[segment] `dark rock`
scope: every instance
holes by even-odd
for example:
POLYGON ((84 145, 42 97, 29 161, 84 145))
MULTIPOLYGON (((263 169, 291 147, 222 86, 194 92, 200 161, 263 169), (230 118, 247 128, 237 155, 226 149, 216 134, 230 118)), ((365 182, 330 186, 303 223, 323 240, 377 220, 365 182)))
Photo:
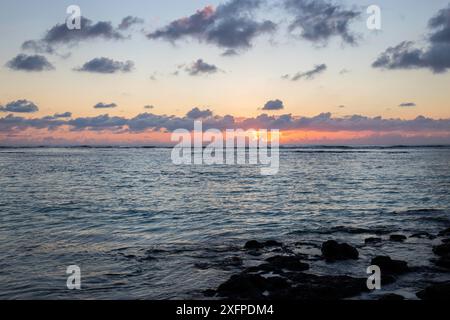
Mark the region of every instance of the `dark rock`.
POLYGON ((432 285, 423 290, 422 290, 417 293, 416 292, 417 298, 418 297, 423 300, 450 300, 450 280, 449 282, 441 283, 432 285))
POLYGON ((253 249, 251 250, 257 249, 255 250, 263 248, 264 246, 263 244, 255 240, 251 240, 246 242, 244 248, 247 249, 253 249))
POLYGON ((294 273, 287 275, 293 284, 292 288, 286 293, 289 295, 280 298, 288 299, 307 300, 338 300, 355 296, 363 292, 368 291, 365 278, 355 278, 347 276, 320 276, 302 273, 294 273))
POLYGON ((442 239, 441 241, 444 243, 450 243, 450 238, 446 238, 448 239, 442 239))
POLYGON ((371 260, 371 264, 379 266, 381 270, 382 274, 402 274, 410 271, 410 270, 405 261, 395 260, 392 259, 388 256, 377 256, 371 260))
POLYGON ((246 254, 253 256, 260 256, 263 254, 257 250, 250 250, 246 252, 248 253, 246 254))
POLYGON ((264 293, 267 292, 272 292, 289 289, 289 285, 286 279, 279 277, 271 277, 265 278, 259 275, 243 273, 238 275, 234 275, 228 280, 219 286, 217 290, 218 295, 222 297, 226 297, 234 299, 261 299, 265 298, 264 293))
POLYGON ((293 271, 302 271, 307 270, 309 269, 309 265, 301 262, 299 257, 291 256, 275 256, 267 259, 266 260, 270 264, 280 269, 285 269, 293 271))
POLYGON ((416 233, 410 236, 410 238, 426 238, 431 240, 436 238, 435 236, 430 234, 427 232, 418 232, 420 233, 416 233))
POLYGON ((440 232, 439 231, 439 236, 446 236, 450 235, 450 227, 446 229, 440 232))
POLYGON ((216 291, 212 289, 208 289, 203 292, 203 293, 205 297, 214 297, 216 293, 216 291))
POLYGON ((450 255, 450 243, 448 242, 433 247, 433 252, 438 255, 441 256, 446 256, 450 255))
POLYGON ((243 263, 242 259, 236 256, 232 256, 234 257, 229 257, 224 260, 222 264, 225 266, 241 266, 243 263))
POLYGON ((323 243, 321 248, 322 254, 326 260, 330 261, 339 260, 354 259, 358 259, 359 254, 357 249, 346 243, 339 243, 333 240, 330 240, 323 243))
POLYGON ((404 300, 406 299, 402 296, 397 294, 391 293, 383 295, 377 300, 384 301, 399 301, 404 300))
POLYGON ((274 240, 268 240, 264 242, 264 247, 282 247, 283 245, 282 243, 274 240))
POLYGON ((383 240, 381 238, 375 237, 369 237, 371 238, 367 238, 364 240, 365 244, 368 244, 379 243, 383 240))
POLYGON ((390 240, 392 241, 401 242, 407 239, 407 237, 403 235, 395 234, 391 235, 390 236, 390 240))
POLYGON ((447 255, 447 256, 440 257, 439 259, 434 261, 434 263, 438 266, 443 268, 450 269, 450 256, 447 255))

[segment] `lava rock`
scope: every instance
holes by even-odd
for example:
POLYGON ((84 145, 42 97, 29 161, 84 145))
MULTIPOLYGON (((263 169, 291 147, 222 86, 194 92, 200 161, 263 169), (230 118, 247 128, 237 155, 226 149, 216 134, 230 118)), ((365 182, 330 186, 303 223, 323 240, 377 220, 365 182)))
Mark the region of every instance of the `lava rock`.
POLYGON ((263 244, 255 240, 250 240, 245 243, 244 248, 248 250, 262 249, 264 246, 263 244))
POLYGON ((426 238, 431 240, 436 238, 436 236, 432 235, 427 232, 420 232, 416 233, 410 236, 410 238, 426 238))
POLYGON ((401 301, 406 299, 402 296, 397 294, 391 293, 383 295, 377 300, 382 301, 401 301))
POLYGON ((390 239, 391 241, 402 242, 407 239, 407 237, 403 235, 395 234, 391 235, 390 234, 390 239))
POLYGON ((330 240, 323 243, 321 248, 322 254, 327 261, 341 260, 354 259, 358 259, 359 255, 357 249, 346 243, 339 243, 333 240, 330 240))
POLYGON ((217 292, 219 296, 235 299, 265 299, 265 292, 273 292, 282 290, 286 290, 290 287, 286 279, 279 277, 273 277, 265 278, 259 275, 243 273, 242 274, 230 276, 232 277, 218 287, 217 292))
POLYGON ((450 281, 448 282, 435 284, 428 287, 416 293, 417 297, 418 297, 423 300, 450 300, 450 281))
POLYGON ((304 271, 309 269, 309 265, 301 262, 299 257, 293 256, 276 256, 266 259, 266 260, 269 264, 279 269, 285 269, 293 271, 304 271))
POLYGON ((436 255, 443 256, 449 256, 450 254, 450 243, 448 242, 433 247, 433 251, 436 255))
POLYGON ((402 274, 410 271, 409 267, 405 261, 391 259, 389 256, 377 256, 371 260, 371 265, 376 265, 380 267, 382 274, 402 274))
POLYGON ((446 229, 440 232, 439 231, 439 236, 446 236, 450 235, 450 227, 446 229))
POLYGON ((371 238, 367 238, 364 240, 365 244, 370 244, 379 243, 383 240, 381 238, 375 237, 369 237, 371 238))

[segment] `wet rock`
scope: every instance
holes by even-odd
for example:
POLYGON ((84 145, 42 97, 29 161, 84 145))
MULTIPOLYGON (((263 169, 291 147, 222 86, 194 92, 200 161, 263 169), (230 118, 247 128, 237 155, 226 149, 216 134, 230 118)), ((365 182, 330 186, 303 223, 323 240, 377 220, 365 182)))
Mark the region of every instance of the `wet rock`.
POLYGON ((443 256, 450 256, 450 242, 447 242, 433 247, 433 251, 436 255, 443 256))
POLYGON ((379 243, 383 240, 381 238, 375 237, 369 237, 364 240, 365 244, 372 244, 379 243))
POLYGON ((450 235, 450 227, 446 229, 440 232, 439 231, 439 236, 446 236, 450 235))
POLYGON ((290 287, 286 279, 279 277, 271 277, 265 278, 259 275, 243 273, 238 275, 234 275, 228 280, 218 287, 217 292, 219 296, 235 299, 261 299, 265 298, 266 294, 273 292, 286 290, 290 287))
POLYGON ((250 240, 249 242, 248 240, 244 246, 245 249, 250 250, 256 250, 261 249, 265 247, 282 247, 283 245, 282 243, 275 240, 268 240, 264 242, 260 242, 255 240, 250 240))
POLYGON ((241 266, 243 263, 242 259, 240 257, 234 256, 233 257, 229 257, 225 259, 222 263, 225 266, 241 266))
POLYGON ((443 268, 450 269, 450 256, 446 255, 448 256, 441 257, 437 260, 434 261, 435 265, 436 265, 443 268))
POLYGON ((354 278, 347 276, 320 276, 298 272, 286 273, 283 278, 278 276, 265 278, 259 275, 243 273, 232 277, 224 283, 220 285, 217 290, 218 296, 234 299, 278 299, 301 300, 337 300, 355 296, 363 292, 368 291, 365 278, 354 278))
POLYGON ((406 299, 402 296, 397 294, 391 293, 383 295, 377 300, 382 301, 399 301, 404 300, 406 299))
POLYGON ((307 270, 309 269, 309 265, 301 262, 299 257, 293 256, 275 256, 267 259, 266 260, 269 264, 279 269, 285 269, 293 271, 302 271, 307 270))
POLYGON ((253 256, 261 256, 262 254, 262 253, 256 250, 251 250, 246 252, 248 253, 246 254, 253 256))
POLYGON ((250 240, 245 243, 244 248, 248 250, 250 249, 253 250, 261 249, 265 246, 263 244, 255 240, 250 240))
POLYGON ((442 239, 441 242, 446 243, 450 243, 450 238, 446 238, 448 239, 442 239))
POLYGON ((417 293, 416 292, 417 298, 418 297, 423 300, 450 300, 450 280, 449 282, 441 283, 432 285, 423 290, 422 290, 417 293))
POLYGON ((330 240, 323 243, 321 249, 323 257, 328 261, 341 260, 354 259, 358 259, 359 254, 357 249, 346 243, 339 243, 333 240, 330 240))
MULTIPOLYGON (((280 297, 278 298, 303 300, 337 300, 355 296, 363 292, 368 291, 365 278, 355 278, 347 276, 320 276, 302 273, 292 273, 288 275, 289 280, 293 283, 292 288, 286 293, 289 295, 280 297)), ((279 297, 274 296, 275 299, 279 297)))
POLYGON ((203 292, 204 296, 207 297, 214 297, 216 293, 216 291, 212 289, 208 289, 204 291, 203 292))
POLYGON ((390 234, 390 239, 391 241, 402 242, 407 239, 407 237, 403 235, 395 234, 391 235, 390 234))
POLYGON ((410 238, 426 238, 431 240, 436 238, 435 236, 430 234, 427 232, 420 232, 416 233, 410 236, 410 238))
POLYGON ((264 247, 282 247, 283 245, 282 243, 274 240, 268 240, 264 242, 264 247))
POLYGON ((405 261, 391 259, 389 256, 377 256, 371 260, 371 265, 376 265, 380 267, 382 274, 402 274, 410 271, 409 267, 405 261))

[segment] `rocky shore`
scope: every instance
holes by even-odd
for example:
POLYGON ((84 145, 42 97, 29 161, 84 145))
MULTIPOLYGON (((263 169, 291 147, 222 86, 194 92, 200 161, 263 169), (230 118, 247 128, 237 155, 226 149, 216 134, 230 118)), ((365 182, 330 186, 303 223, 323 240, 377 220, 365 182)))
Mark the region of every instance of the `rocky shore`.
MULTIPOLYGON (((229 262, 241 267, 241 271, 231 277, 216 288, 203 291, 206 297, 217 299, 296 300, 334 300, 356 298, 364 293, 371 293, 367 285, 367 277, 354 277, 346 275, 332 274, 316 274, 314 268, 314 261, 323 261, 328 264, 332 264, 361 259, 357 246, 362 244, 353 245, 348 243, 331 240, 323 242, 320 249, 321 254, 313 257, 307 254, 295 252, 291 246, 272 239, 263 241, 249 240, 243 246, 244 258, 234 256, 229 262), (254 257, 263 257, 259 264, 245 267, 245 256, 254 257)), ((381 269, 381 284, 386 285, 394 283, 402 276, 414 276, 414 266, 410 266, 408 261, 396 260, 387 255, 379 254, 364 262, 366 266, 375 265, 381 269)), ((441 243, 430 247, 436 257, 429 262, 437 272, 448 273, 450 269, 450 227, 434 235, 424 232, 409 235, 409 238, 432 239, 438 239, 441 243)), ((431 283, 424 289, 416 292, 416 298, 426 300, 450 300, 450 281, 438 283, 431 283)), ((365 238, 363 246, 374 246, 375 253, 378 244, 384 241, 393 242, 402 242, 408 239, 408 235, 398 234, 392 234, 384 239, 380 237, 365 238)), ((391 293, 377 296, 379 300, 401 300, 406 299, 402 295, 391 293)), ((301 248, 302 242, 294 245, 301 248)))

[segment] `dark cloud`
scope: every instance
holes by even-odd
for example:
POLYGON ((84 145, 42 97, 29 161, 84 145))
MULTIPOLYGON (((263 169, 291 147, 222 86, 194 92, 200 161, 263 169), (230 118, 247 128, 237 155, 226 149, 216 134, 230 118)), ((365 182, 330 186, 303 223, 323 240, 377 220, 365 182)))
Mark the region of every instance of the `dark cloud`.
POLYGON ((372 67, 392 70, 399 69, 410 69, 429 68, 435 73, 442 73, 447 71, 450 67, 450 6, 439 11, 435 16, 430 19, 428 24, 431 32, 428 36, 428 45, 424 48, 419 48, 415 46, 414 42, 409 41, 405 41, 395 46, 389 48, 384 52, 373 62, 372 67))
POLYGON ((296 81, 297 81, 301 79, 311 80, 312 79, 317 75, 324 72, 327 68, 328 67, 324 64, 319 64, 321 65, 317 65, 312 69, 308 71, 304 72, 299 72, 291 76, 292 75, 285 75, 281 78, 296 81))
POLYGON ((14 101, 9 103, 4 106, 0 106, 0 112, 22 113, 33 113, 38 111, 39 109, 37 105, 32 102, 25 99, 21 100, 14 101))
POLYGON ((22 45, 22 49, 34 51, 36 53, 56 54, 57 52, 55 48, 61 45, 76 45, 83 41, 99 39, 110 40, 122 40, 127 38, 120 32, 125 30, 127 26, 138 23, 138 18, 129 17, 125 17, 119 27, 115 28, 110 21, 104 21, 94 22, 91 20, 81 16, 81 29, 68 30, 66 23, 59 23, 48 29, 42 38, 37 40, 27 40, 22 45))
POLYGON ((145 108, 143 109, 152 109, 156 108, 152 105, 147 105, 143 107, 145 108))
MULTIPOLYGON (((369 117, 358 115, 336 118, 329 113, 325 113, 310 117, 301 117, 288 114, 277 116, 272 116, 265 114, 237 121, 233 116, 213 116, 208 112, 203 115, 203 126, 205 130, 212 128, 223 130, 228 129, 268 129, 291 130, 307 130, 323 132, 337 132, 341 131, 356 132, 366 131, 387 133, 392 132, 410 132, 427 134, 432 133, 443 133, 450 134, 450 119, 433 119, 420 116, 412 120, 392 119, 385 119, 381 117, 369 117)), ((9 133, 29 128, 46 129, 52 130, 62 126, 67 126, 72 130, 78 131, 85 130, 92 130, 97 131, 106 130, 118 132, 140 132, 148 130, 163 130, 172 131, 178 129, 192 130, 194 121, 199 115, 181 117, 143 113, 133 118, 117 117, 105 115, 64 120, 60 119, 37 118, 33 119, 9 115, 0 119, 0 131, 9 133)))
POLYGON ((209 64, 205 62, 201 59, 198 59, 198 60, 191 64, 190 66, 186 67, 186 71, 187 71, 189 75, 194 76, 204 74, 210 74, 218 72, 219 70, 215 65, 209 64))
POLYGON ((229 49, 246 49, 251 47, 253 40, 258 36, 263 34, 272 32, 276 29, 276 25, 271 21, 267 20, 263 21, 256 21, 254 17, 254 12, 261 4, 264 0, 232 0, 224 4, 219 5, 216 10, 210 6, 203 8, 190 16, 181 18, 171 22, 166 26, 147 35, 148 39, 163 39, 173 42, 177 40, 189 37, 194 38, 200 41, 212 44, 229 49))
POLYGON ((117 104, 115 103, 111 103, 107 104, 100 102, 95 105, 94 106, 95 109, 101 109, 116 108, 117 106, 117 104))
POLYGON ((415 107, 416 105, 415 103, 411 102, 407 102, 399 104, 399 107, 415 107))
POLYGON ((6 66, 13 70, 31 72, 38 72, 48 70, 53 70, 54 68, 52 64, 45 57, 41 55, 31 55, 19 54, 14 58, 7 63, 6 66))
POLYGON ((58 114, 58 113, 53 116, 55 118, 68 118, 72 117, 72 113, 70 112, 66 112, 62 113, 58 114))
POLYGON ((280 110, 284 109, 284 106, 282 101, 277 99, 275 100, 271 100, 267 102, 264 106, 262 110, 280 110))
POLYGON ((115 61, 111 59, 103 57, 95 58, 87 62, 81 67, 74 69, 77 71, 86 72, 99 73, 110 74, 118 72, 124 72, 124 73, 132 71, 134 67, 134 63, 131 61, 119 62, 121 61, 115 61))
POLYGON ((144 20, 140 18, 132 16, 128 16, 124 18, 123 18, 121 22, 118 27, 118 29, 122 30, 126 30, 133 26, 133 25, 142 24, 144 23, 144 20))
POLYGON ((340 37, 344 43, 352 44, 356 44, 356 37, 350 30, 350 25, 360 14, 358 10, 348 9, 341 5, 332 3, 322 0, 284 0, 284 6, 288 12, 294 15, 294 19, 289 26, 289 30, 292 32, 300 31, 300 35, 303 39, 317 43, 326 44, 333 37, 340 37))
POLYGON ((213 115, 212 111, 208 109, 204 110, 200 110, 200 109, 196 107, 189 111, 186 115, 187 118, 192 119, 202 119, 210 117, 213 115))

